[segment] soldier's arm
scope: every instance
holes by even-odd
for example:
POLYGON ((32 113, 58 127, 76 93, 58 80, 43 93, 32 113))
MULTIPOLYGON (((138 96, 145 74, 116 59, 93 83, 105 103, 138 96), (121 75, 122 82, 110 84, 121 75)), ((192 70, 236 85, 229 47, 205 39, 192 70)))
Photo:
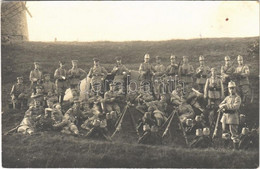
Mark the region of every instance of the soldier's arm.
POLYGON ((108 73, 107 70, 103 67, 102 68, 102 72, 104 75, 104 77, 105 79, 108 73))
POLYGON ((15 90, 15 85, 13 85, 10 93, 11 96, 14 95, 16 88, 15 90))
POLYGON ((199 66, 196 70, 195 74, 197 75, 201 73, 202 72, 202 68, 201 70, 199 66))
POLYGON ((223 106, 226 106, 227 101, 227 97, 219 104, 219 108, 223 108, 223 106))
POLYGON ((175 95, 174 93, 171 97, 171 102, 176 105, 180 105, 182 103, 180 99, 179 98, 175 96, 175 95))
POLYGON ((32 70, 30 73, 30 74, 29 78, 32 83, 33 81, 34 75, 32 70))
POLYGON ((222 81, 223 80, 220 80, 221 94, 221 99, 224 99, 224 87, 222 81))
POLYGON ((118 70, 117 68, 116 70, 117 66, 114 66, 111 72, 111 74, 115 74, 118 70))
POLYGON ((128 75, 129 73, 129 71, 125 65, 124 64, 122 68, 124 73, 125 71, 128 75))
POLYGON ((235 98, 235 102, 232 104, 226 104, 227 109, 230 110, 238 110, 239 109, 241 104, 241 100, 240 96, 238 96, 235 98))
POLYGON ((93 68, 90 68, 90 70, 87 76, 90 78, 92 78, 93 74, 93 68))
POLYGON ((139 69, 139 73, 142 74, 144 70, 143 69, 143 64, 141 62, 139 69))
POLYGON ((190 65, 190 70, 188 74, 191 75, 194 73, 194 69, 192 65, 190 65))
POLYGON ((61 75, 58 69, 57 69, 54 74, 54 79, 61 79, 61 75))
POLYGON ((79 69, 80 73, 80 78, 86 77, 87 74, 86 71, 82 70, 84 69, 79 69))
POLYGON ((107 102, 111 102, 111 98, 110 94, 106 92, 104 96, 104 101, 107 102))
POLYGON ((248 77, 250 73, 249 68, 246 64, 244 67, 244 72, 243 72, 240 74, 244 77, 248 77))

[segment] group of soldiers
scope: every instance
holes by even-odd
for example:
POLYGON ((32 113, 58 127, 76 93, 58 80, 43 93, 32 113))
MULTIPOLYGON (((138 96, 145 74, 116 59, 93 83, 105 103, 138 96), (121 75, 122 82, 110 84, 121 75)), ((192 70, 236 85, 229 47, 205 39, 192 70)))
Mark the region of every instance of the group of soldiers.
MULTIPOLYGON (((231 62, 229 56, 225 56, 225 65, 221 67, 220 75, 217 74, 216 68, 209 68, 205 63, 205 58, 199 55, 199 61, 200 65, 195 71, 192 65, 188 61, 188 57, 184 55, 182 60, 177 64, 175 55, 170 56, 170 65, 166 67, 161 63, 161 58, 157 55, 155 65, 150 64, 150 54, 145 54, 144 61, 140 66, 138 79, 141 83, 140 87, 134 90, 126 86, 130 85, 129 80, 134 73, 121 63, 121 57, 116 57, 116 64, 110 73, 103 67, 99 63, 99 59, 93 58, 94 66, 90 69, 88 74, 82 69, 78 67, 78 60, 72 60, 72 68, 66 72, 63 62, 59 62, 60 67, 56 69, 54 75, 55 83, 51 82, 50 74, 43 74, 40 68, 40 63, 34 62, 35 69, 30 72, 29 78, 31 82, 30 90, 24 85, 22 76, 17 78, 17 83, 12 87, 11 94, 12 102, 14 108, 25 108, 29 106, 21 123, 16 129, 18 133, 33 134, 36 130, 43 129, 47 129, 59 131, 63 133, 77 135, 82 135, 81 130, 87 131, 86 137, 100 136, 110 141, 116 132, 120 130, 122 120, 130 105, 134 105, 142 115, 135 127, 140 143, 149 143, 155 140, 161 141, 160 132, 164 129, 163 136, 167 134, 170 125, 174 116, 177 115, 180 129, 182 130, 185 138, 187 142, 187 134, 196 136, 190 144, 191 147, 208 147, 212 145, 212 140, 211 136, 214 130, 213 137, 216 132, 220 113, 223 114, 221 119, 222 127, 222 137, 226 146, 231 139, 234 144, 234 148, 238 148, 241 143, 242 138, 251 133, 243 121, 245 114, 240 112, 240 108, 241 104, 246 105, 249 99, 250 88, 249 85, 249 67, 243 63, 243 56, 237 56, 238 67, 235 68, 231 62), (80 81, 86 77, 90 79, 90 92, 84 93, 88 96, 80 100, 80 81), (69 88, 73 91, 72 103, 67 104, 64 100, 65 91, 69 88), (112 75, 113 79, 109 84, 109 91, 105 90, 105 82, 108 75, 112 75), (72 107, 66 110, 66 104, 72 107), (114 131, 111 137, 110 131, 114 131), (122 105, 126 105, 123 110, 122 105)), ((132 120, 134 120, 131 113, 132 120)))

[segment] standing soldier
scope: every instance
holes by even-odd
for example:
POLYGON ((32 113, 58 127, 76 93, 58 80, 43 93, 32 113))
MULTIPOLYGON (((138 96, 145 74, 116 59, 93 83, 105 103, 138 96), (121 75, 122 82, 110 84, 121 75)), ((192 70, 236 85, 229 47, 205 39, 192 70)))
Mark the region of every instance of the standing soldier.
POLYGON ((160 98, 161 94, 165 94, 165 85, 164 85, 162 76, 165 74, 165 67, 162 63, 161 65, 161 58, 158 56, 156 56, 156 63, 154 67, 155 71, 154 82, 154 91, 155 95, 157 98, 158 99, 160 98))
POLYGON ((44 77, 44 81, 43 86, 44 92, 43 92, 45 96, 49 94, 47 93, 51 93, 54 94, 55 92, 55 84, 54 83, 50 81, 50 74, 45 74, 44 77))
POLYGON ((144 59, 144 63, 141 63, 139 68, 139 72, 141 76, 141 83, 148 85, 151 88, 149 89, 151 92, 152 84, 152 78, 155 74, 155 70, 153 66, 149 63, 150 57, 150 55, 149 54, 145 54, 144 59))
POLYGON ((55 84, 56 88, 56 90, 58 97, 59 103, 62 104, 66 89, 67 89, 67 73, 65 69, 64 68, 64 63, 60 61, 59 64, 60 64, 60 68, 56 69, 55 74, 54 72, 54 77, 56 80, 55 84))
POLYGON ((209 74, 210 74, 210 69, 209 67, 205 65, 204 58, 204 56, 200 56, 199 59, 200 66, 196 69, 196 83, 198 86, 198 88, 199 92, 203 93, 204 91, 204 87, 209 74))
POLYGON ((168 92, 171 93, 172 93, 172 92, 175 88, 176 87, 175 84, 176 84, 178 79, 177 80, 178 72, 178 66, 175 62, 175 57, 176 59, 175 55, 171 55, 170 60, 171 64, 166 68, 166 74, 168 77, 169 86, 168 87, 168 92))
POLYGON ((208 119, 209 119, 209 124, 212 128, 213 127, 215 120, 216 113, 215 113, 222 98, 223 100, 224 96, 224 92, 223 85, 221 79, 216 76, 216 69, 214 68, 212 68, 211 71, 212 76, 211 77, 207 79, 204 90, 204 98, 207 99, 208 99, 208 103, 207 108, 208 108, 212 111, 210 111, 208 119))
POLYGON ((79 68, 78 67, 78 60, 72 60, 72 68, 69 70, 67 76, 68 74, 68 77, 71 89, 75 89, 79 92, 78 90, 79 86, 77 88, 77 85, 79 85, 81 79, 86 76, 86 72, 83 69, 79 68))
POLYGON ((221 120, 222 124, 222 128, 223 132, 222 137, 226 139, 226 143, 228 139, 231 139, 227 137, 229 131, 231 134, 231 138, 234 144, 234 148, 237 149, 238 149, 239 140, 238 133, 239 117, 239 113, 238 111, 240 107, 241 102, 241 98, 240 97, 236 92, 236 86, 235 82, 232 81, 228 83, 228 88, 230 95, 225 98, 218 107, 224 112, 221 120))
POLYGON ((226 97, 228 94, 227 85, 228 87, 228 82, 230 81, 235 70, 235 67, 234 69, 233 64, 232 66, 230 62, 230 58, 229 56, 225 56, 225 65, 223 66, 221 66, 221 75, 222 81, 224 88, 224 93, 226 97))
POLYGON ((248 100, 249 92, 250 90, 249 85, 249 81, 248 77, 250 73, 249 68, 247 65, 243 64, 243 58, 240 54, 237 58, 238 63, 238 67, 236 68, 234 73, 237 78, 237 81, 239 89, 240 94, 242 98, 242 103, 245 104, 248 100))
POLYGON ((41 71, 38 69, 40 69, 39 62, 34 62, 35 69, 30 72, 30 74, 29 78, 31 82, 31 89, 34 94, 35 92, 35 88, 37 84, 37 82, 42 80, 43 77, 41 76, 43 76, 41 71))
POLYGON ((114 81, 113 81, 116 85, 118 89, 124 91, 125 82, 126 76, 129 72, 129 71, 126 67, 126 66, 121 63, 121 57, 116 57, 116 62, 117 62, 112 71, 111 72, 112 75, 114 75, 114 81))
POLYGON ((23 83, 23 77, 17 77, 17 83, 13 85, 13 86, 10 93, 13 105, 14 110, 16 107, 19 108, 23 107, 23 108, 27 106, 27 100, 26 95, 25 91, 26 93, 26 88, 24 84, 23 83))
POLYGON ((188 58, 187 56, 183 56, 183 63, 179 68, 179 75, 181 80, 184 84, 185 85, 184 90, 185 88, 184 92, 187 93, 189 93, 191 90, 193 82, 193 76, 192 78, 194 71, 194 70, 193 66, 188 63, 188 58))
POLYGON ((88 76, 91 80, 91 85, 94 90, 95 93, 101 93, 99 92, 103 91, 104 81, 107 75, 107 72, 105 68, 101 66, 100 67, 99 60, 100 59, 94 58, 93 61, 94 61, 94 65, 90 70, 88 74, 88 76))

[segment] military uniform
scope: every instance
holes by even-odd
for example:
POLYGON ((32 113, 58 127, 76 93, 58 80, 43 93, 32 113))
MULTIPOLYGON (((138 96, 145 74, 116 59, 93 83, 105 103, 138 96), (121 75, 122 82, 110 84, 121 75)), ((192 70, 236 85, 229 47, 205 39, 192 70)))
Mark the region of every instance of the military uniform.
MULTIPOLYGON (((105 111, 109 112, 114 111, 118 112, 117 113, 117 115, 121 114, 119 104, 118 106, 117 100, 116 100, 118 96, 117 95, 114 91, 114 89, 111 89, 105 93, 104 98, 104 105, 105 111)), ((114 84, 110 84, 110 88, 116 85, 114 85, 114 84)))
POLYGON ((241 64, 236 68, 234 73, 237 77, 237 82, 239 89, 239 91, 241 94, 242 99, 243 103, 247 102, 249 96, 250 90, 249 85, 249 81, 248 77, 250 73, 249 68, 248 66, 243 64, 243 57, 239 55, 238 57, 238 61, 242 61, 242 64, 241 64))
POLYGON ((152 79, 154 75, 155 70, 154 68, 149 62, 150 57, 149 54, 146 54, 145 57, 145 62, 140 64, 139 71, 140 75, 140 79, 142 83, 141 85, 146 85, 150 87, 150 91, 151 90, 153 86, 152 85, 152 79))
MULTIPOLYGON (((188 60, 187 62, 182 64, 179 68, 179 75, 180 79, 185 85, 185 86, 184 92, 187 93, 185 92, 189 93, 191 90, 193 83, 193 76, 192 78, 194 71, 194 70, 193 66, 188 63, 188 60)), ((184 60, 186 59, 187 61, 187 57, 184 56, 183 59, 184 60)))
MULTIPOLYGON (((171 95, 171 102, 176 106, 178 106, 180 116, 179 117, 181 122, 183 123, 189 118, 193 118, 195 114, 193 109, 192 109, 191 105, 187 104, 186 100, 185 100, 181 91, 176 91, 179 89, 175 90, 174 90, 171 95)), ((180 88, 180 86, 179 86, 176 88, 180 88)))
MULTIPOLYGON (((12 99, 13 107, 14 108, 16 108, 17 105, 19 109, 22 105, 23 107, 27 105, 27 100, 26 87, 23 83, 23 82, 17 82, 17 83, 13 85, 10 93, 12 99)), ((17 77, 17 80, 19 81, 24 79, 21 77, 17 77)))
POLYGON ((35 65, 35 69, 30 72, 30 74, 29 78, 31 82, 31 88, 33 91, 34 92, 35 92, 35 88, 37 84, 37 82, 42 80, 43 79, 43 75, 42 73, 37 66, 39 66, 39 64, 40 63, 36 62, 33 64, 35 65))
MULTIPOLYGON (((49 80, 45 80, 43 84, 42 84, 44 92, 43 90, 43 92, 46 96, 49 92, 50 93, 54 94, 55 92, 55 84, 48 79, 49 80)), ((48 74, 43 75, 47 78, 47 76, 50 77, 50 75, 48 74)))
POLYGON ((18 133, 27 134, 31 135, 35 132, 36 128, 36 119, 37 121, 39 117, 36 118, 36 117, 33 118, 31 113, 27 112, 24 117, 19 126, 17 130, 18 133))
POLYGON ((112 75, 114 75, 114 79, 113 81, 119 89, 124 90, 123 87, 125 83, 126 76, 129 72, 129 71, 126 67, 125 65, 121 64, 121 57, 117 57, 116 60, 117 62, 116 66, 114 66, 113 70, 111 72, 112 75))
MULTIPOLYGON (((227 85, 228 87, 228 82, 232 80, 236 80, 234 79, 233 78, 233 73, 235 72, 235 68, 231 65, 230 65, 227 63, 223 66, 221 66, 221 77, 224 89, 225 96, 229 95, 228 94, 228 92, 227 85)), ((228 56, 225 57, 225 62, 228 62, 230 61, 230 57, 228 56)))
MULTIPOLYGON (((97 93, 95 92, 101 93, 99 92, 105 90, 103 89, 104 87, 103 83, 107 75, 107 73, 106 69, 98 64, 96 65, 94 65, 90 70, 88 74, 88 77, 91 78, 91 83, 90 81, 92 88, 93 88, 95 93, 97 93)), ((93 59, 95 63, 99 63, 99 60, 94 58, 95 59, 93 59)))
POLYGON ((178 78, 178 65, 174 63, 175 61, 175 56, 173 55, 170 57, 171 63, 169 66, 168 65, 165 71, 166 76, 167 74, 168 84, 169 82, 168 88, 168 92, 173 93, 171 92, 175 89, 175 85, 179 79, 178 78))
MULTIPOLYGON (((222 117, 221 121, 222 123, 222 127, 223 133, 227 133, 228 131, 229 130, 231 134, 231 139, 232 139, 234 143, 238 143, 239 140, 238 135, 239 116, 239 112, 238 111, 240 107, 241 103, 241 99, 240 96, 235 93, 230 93, 230 95, 225 98, 220 104, 219 106, 220 108, 225 110, 222 117), (229 129, 227 128, 229 125, 229 129)), ((231 88, 235 88, 236 86, 234 82, 229 82, 228 87, 231 88)))
MULTIPOLYGON (((155 74, 154 77, 154 92, 157 97, 157 99, 159 99, 161 94, 165 94, 166 90, 165 92, 166 87, 164 81, 165 80, 161 77, 165 74, 165 67, 164 65, 159 62, 161 61, 157 61, 157 62, 154 67, 155 74)), ((158 56, 156 56, 156 60, 160 60, 160 57, 158 56)))
POLYGON ((224 96, 224 92, 223 85, 221 79, 216 76, 215 71, 216 71, 215 68, 212 68, 212 73, 213 75, 209 78, 207 79, 204 90, 204 98, 208 98, 208 107, 210 111, 208 116, 209 124, 212 128, 215 122, 216 115, 216 111, 221 100, 224 96))
MULTIPOLYGON (((63 102, 63 98, 65 94, 65 92, 67 88, 67 73, 65 69, 61 67, 57 69, 56 69, 54 74, 55 84, 56 91, 59 97, 59 102, 61 103, 63 102)), ((64 63, 60 62, 61 65, 64 65, 62 64, 64 63)))
POLYGON ((82 77, 86 76, 86 72, 82 69, 74 66, 74 64, 76 64, 79 62, 76 60, 72 60, 73 66, 68 72, 67 74, 69 81, 69 85, 70 83, 71 88, 77 88, 77 85, 79 85, 79 83, 82 77))
MULTIPOLYGON (((196 83, 198 86, 199 91, 202 93, 204 92, 204 87, 209 74, 210 74, 210 69, 207 65, 206 67, 203 63, 203 65, 200 65, 196 70, 196 74, 195 72, 196 78, 196 83)), ((203 62, 204 61, 204 57, 202 56, 200 56, 199 59, 200 62, 203 62)))

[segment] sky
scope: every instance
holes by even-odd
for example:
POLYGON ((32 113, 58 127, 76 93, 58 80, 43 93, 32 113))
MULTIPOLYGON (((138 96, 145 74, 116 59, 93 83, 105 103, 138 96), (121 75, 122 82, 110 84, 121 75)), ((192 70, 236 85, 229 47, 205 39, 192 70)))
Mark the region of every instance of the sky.
POLYGON ((196 2, 192 1, 100 1, 40 1, 31 1, 26 4, 33 17, 27 16, 29 35, 29 40, 34 41, 54 41, 55 37, 59 41, 116 41, 149 40, 156 41, 160 40, 181 39, 207 38, 216 37, 244 37, 259 36, 259 3, 256 1, 203 1, 196 2))

